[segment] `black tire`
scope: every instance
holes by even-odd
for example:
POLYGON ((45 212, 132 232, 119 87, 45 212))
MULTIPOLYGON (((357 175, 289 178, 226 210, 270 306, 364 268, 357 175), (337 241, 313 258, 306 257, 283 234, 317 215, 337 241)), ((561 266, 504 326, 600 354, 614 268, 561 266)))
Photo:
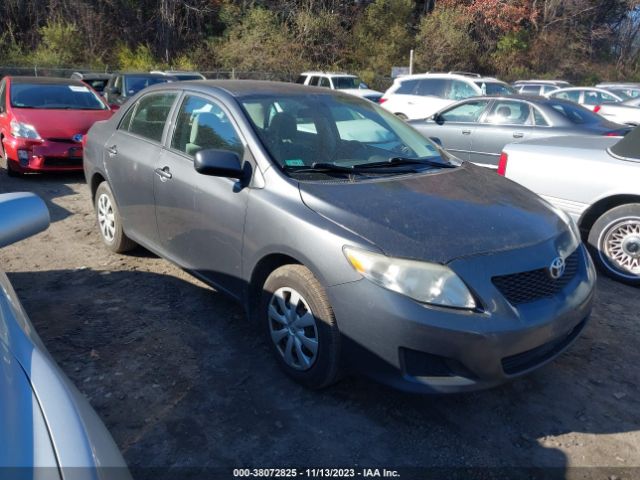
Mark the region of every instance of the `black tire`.
POLYGON ((98 187, 94 199, 94 204, 97 223, 99 230, 100 236, 104 244, 112 251, 116 253, 121 253, 126 252, 135 248, 137 244, 126 236, 123 230, 121 219, 113 194, 107 182, 102 182, 98 187), (108 197, 109 204, 113 215, 113 231, 112 238, 109 238, 104 232, 100 222, 100 204, 102 195, 108 197))
POLYGON ((13 169, 9 160, 10 159, 5 159, 6 170, 9 177, 15 177, 13 178, 21 177, 24 175, 23 174, 13 169))
MULTIPOLYGON (((588 240, 588 245, 595 263, 603 273, 612 278, 621 282, 633 285, 640 285, 640 273, 631 272, 624 269, 620 263, 612 257, 610 243, 610 234, 616 230, 620 232, 620 228, 637 231, 640 237, 640 203, 634 203, 619 206, 607 211, 596 220, 589 233, 588 240)), ((626 237, 632 240, 626 243, 625 251, 629 252, 629 248, 634 250, 634 255, 640 241, 633 240, 639 238, 633 233, 629 233, 626 237)), ((640 263, 640 258, 636 261, 640 263)))
POLYGON ((267 340, 279 364, 286 374, 302 385, 314 389, 320 389, 335 383, 340 377, 340 333, 330 304, 324 289, 309 269, 301 265, 285 265, 272 272, 265 282, 261 297, 259 314, 258 318, 263 325, 267 340), (285 361, 284 354, 272 338, 271 325, 277 323, 269 318, 269 307, 275 292, 282 288, 296 290, 308 305, 313 315, 317 337, 317 353, 314 361, 308 369, 302 370, 294 368, 285 361))

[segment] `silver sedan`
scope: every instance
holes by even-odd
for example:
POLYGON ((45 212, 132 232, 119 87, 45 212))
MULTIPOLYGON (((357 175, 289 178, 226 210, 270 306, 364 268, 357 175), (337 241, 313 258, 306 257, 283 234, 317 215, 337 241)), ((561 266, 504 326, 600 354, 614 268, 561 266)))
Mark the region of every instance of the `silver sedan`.
POLYGON ((497 167, 500 154, 505 145, 512 142, 561 135, 600 135, 621 136, 628 132, 629 128, 609 121, 574 103, 563 100, 554 100, 541 97, 515 95, 506 97, 477 97, 461 101, 424 120, 413 120, 408 122, 424 135, 438 142, 441 146, 461 159, 492 168, 497 167))
POLYGON ((554 205, 566 211, 576 220, 591 250, 594 259, 606 274, 623 282, 640 286, 640 129, 637 128, 622 139, 610 138, 559 137, 543 139, 507 145, 501 157, 498 172, 534 191, 554 205))
MULTIPOLYGON (((47 352, 29 320, 5 274, 0 270, 0 470, 3 478, 118 480, 127 480, 131 478, 121 455, 107 430, 93 409, 62 372, 47 352)), ((0 194, 0 248, 47 229, 49 222, 49 213, 43 201, 31 193, 0 194)))

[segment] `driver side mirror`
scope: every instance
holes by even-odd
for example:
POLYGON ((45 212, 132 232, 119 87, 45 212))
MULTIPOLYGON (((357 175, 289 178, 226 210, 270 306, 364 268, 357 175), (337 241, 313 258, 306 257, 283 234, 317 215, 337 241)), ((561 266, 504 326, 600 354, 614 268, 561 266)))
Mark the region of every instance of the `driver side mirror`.
POLYGON ((435 113, 429 118, 432 120, 440 125, 441 125, 444 123, 444 119, 441 115, 440 113, 435 113))
POLYGON ((33 193, 20 192, 14 193, 0 194, 0 248, 27 238, 47 229, 49 225, 50 219, 49 211, 42 199, 33 193))
POLYGON ((204 175, 241 179, 245 177, 245 172, 241 163, 241 159, 237 153, 232 151, 215 149, 205 149, 196 153, 194 163, 194 167, 197 172, 204 175))

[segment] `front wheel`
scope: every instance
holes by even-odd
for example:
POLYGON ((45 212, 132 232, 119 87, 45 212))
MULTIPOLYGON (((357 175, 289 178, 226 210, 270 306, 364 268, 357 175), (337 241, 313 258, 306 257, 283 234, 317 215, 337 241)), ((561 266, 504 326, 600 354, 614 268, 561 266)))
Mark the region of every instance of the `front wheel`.
POLYGON ((636 203, 616 207, 603 214, 594 224, 589 234, 588 242, 595 261, 605 274, 619 281, 634 285, 640 285, 640 204, 636 203))
POLYGON ((260 305, 260 320, 264 326, 270 346, 280 366, 290 377, 309 388, 319 389, 334 383, 340 377, 340 335, 335 318, 324 289, 309 269, 301 265, 287 265, 277 269, 269 275, 264 285, 260 305))
POLYGON ((112 251, 116 253, 122 253, 133 249, 137 244, 127 237, 123 230, 121 218, 111 190, 107 182, 103 182, 97 188, 94 201, 97 220, 101 238, 104 244, 112 251))

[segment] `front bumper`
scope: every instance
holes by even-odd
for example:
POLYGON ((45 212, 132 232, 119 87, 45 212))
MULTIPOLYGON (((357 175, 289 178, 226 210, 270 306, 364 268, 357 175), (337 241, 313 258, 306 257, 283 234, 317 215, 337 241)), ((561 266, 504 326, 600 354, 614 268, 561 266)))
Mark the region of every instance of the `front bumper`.
MULTIPOLYGON (((494 256, 479 256, 449 264, 466 282, 483 303, 482 311, 464 311, 424 305, 364 280, 330 287, 328 291, 343 339, 345 364, 382 382, 403 390, 428 393, 450 393, 489 388, 535 370, 560 354, 575 340, 585 325, 592 307, 596 277, 594 266, 585 248, 579 246, 580 261, 577 272, 570 282, 556 295, 516 306, 511 305, 491 282, 491 277, 502 269, 511 268, 510 272, 527 270, 513 270, 515 252, 494 256)), ((553 249, 552 245, 538 246, 516 252, 525 263, 541 257, 540 250, 553 249)))
POLYGON ((73 141, 43 140, 32 140, 10 137, 3 139, 4 150, 13 170, 21 173, 51 171, 82 171, 82 158, 83 152, 82 145, 73 141))

